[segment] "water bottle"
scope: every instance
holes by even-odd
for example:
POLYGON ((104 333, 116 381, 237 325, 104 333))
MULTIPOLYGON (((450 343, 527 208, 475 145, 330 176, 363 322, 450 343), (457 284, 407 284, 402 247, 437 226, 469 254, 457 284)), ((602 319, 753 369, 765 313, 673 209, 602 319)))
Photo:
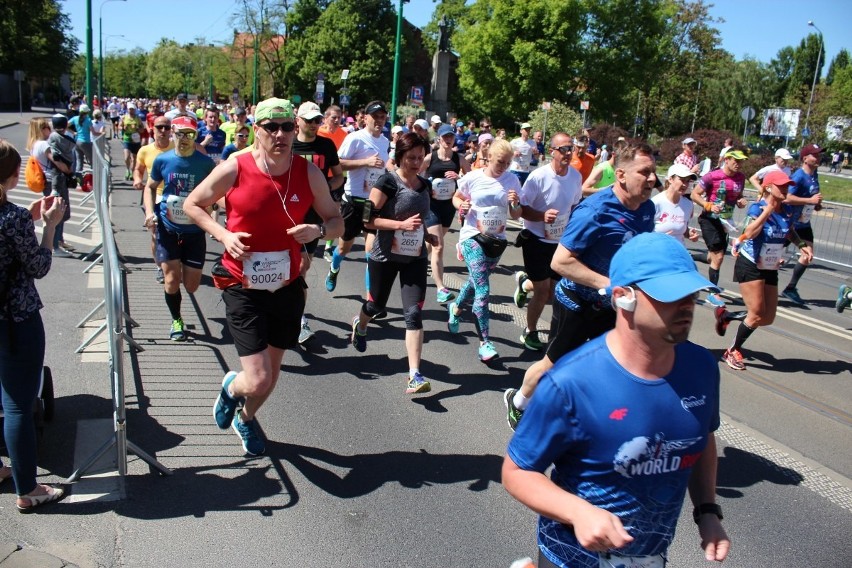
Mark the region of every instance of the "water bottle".
MULTIPOLYGON (((720 181, 718 189, 716 193, 716 198, 714 203, 720 206, 724 210, 725 205, 726 191, 726 184, 725 180, 720 181)), ((713 213, 711 217, 716 219, 720 218, 720 214, 713 213)))

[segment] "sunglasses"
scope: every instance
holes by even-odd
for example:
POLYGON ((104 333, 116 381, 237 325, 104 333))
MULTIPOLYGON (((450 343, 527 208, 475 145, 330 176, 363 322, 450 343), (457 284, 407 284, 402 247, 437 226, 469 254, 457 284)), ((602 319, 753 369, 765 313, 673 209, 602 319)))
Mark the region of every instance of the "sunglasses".
POLYGON ((321 117, 317 117, 315 118, 310 120, 306 119, 301 119, 307 124, 315 124, 319 125, 323 123, 323 118, 321 117))
POLYGON ((555 150, 561 153, 566 155, 572 153, 574 148, 573 146, 569 145, 565 145, 563 146, 555 147, 551 147, 552 150, 555 150))
POLYGON ((285 133, 289 133, 294 131, 296 126, 294 122, 288 122, 290 121, 281 123, 271 122, 259 125, 264 130, 271 135, 275 135, 279 130, 283 131, 285 133))
POLYGON ((237 134, 236 137, 241 138, 248 138, 248 134, 237 134))
POLYGON ((170 126, 168 125, 154 125, 154 128, 161 131, 170 129, 170 126))
POLYGON ((175 137, 178 139, 185 139, 192 140, 196 139, 197 135, 197 132, 193 131, 188 131, 190 132, 175 132, 175 137))

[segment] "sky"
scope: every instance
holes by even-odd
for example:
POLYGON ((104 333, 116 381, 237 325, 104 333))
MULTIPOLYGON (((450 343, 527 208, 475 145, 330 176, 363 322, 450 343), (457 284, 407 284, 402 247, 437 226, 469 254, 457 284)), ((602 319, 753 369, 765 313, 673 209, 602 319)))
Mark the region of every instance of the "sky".
MULTIPOLYGON (((721 31, 722 47, 739 59, 749 56, 768 63, 784 46, 797 46, 804 37, 816 30, 807 23, 812 20, 823 34, 827 61, 822 72, 827 72, 828 64, 842 47, 852 52, 852 34, 849 27, 852 20, 852 0, 713 0, 710 12, 714 18, 726 20, 714 25, 721 31)), ((232 39, 231 13, 239 3, 233 0, 92 0, 93 54, 98 57, 98 17, 102 14, 105 51, 130 50, 138 46, 149 52, 162 37, 167 37, 181 44, 192 42, 198 37, 203 37, 207 43, 227 43, 232 39)), ((81 50, 85 50, 86 14, 86 0, 63 0, 64 9, 70 16, 73 34, 81 40, 81 50)), ((436 4, 433 0, 412 0, 402 8, 404 17, 417 27, 425 26, 430 20, 436 4)))

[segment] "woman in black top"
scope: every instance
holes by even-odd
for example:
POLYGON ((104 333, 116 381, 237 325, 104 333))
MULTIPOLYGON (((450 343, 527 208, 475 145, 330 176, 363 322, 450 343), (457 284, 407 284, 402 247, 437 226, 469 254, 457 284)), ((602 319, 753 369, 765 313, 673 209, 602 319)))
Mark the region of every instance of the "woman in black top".
POLYGON ((43 307, 33 280, 45 276, 51 267, 52 257, 51 251, 56 225, 62 220, 66 205, 62 197, 45 197, 35 202, 28 210, 9 202, 7 192, 18 185, 21 158, 16 149, 5 140, 0 140, 0 379, 4 416, 4 435, 12 466, 0 466, 0 482, 13 477, 18 495, 16 505, 20 512, 28 512, 39 505, 60 499, 64 490, 36 483, 37 464, 35 427, 32 412, 39 387, 45 348, 45 333, 39 310, 43 307), (36 237, 33 221, 40 218, 45 222, 40 245, 36 237))

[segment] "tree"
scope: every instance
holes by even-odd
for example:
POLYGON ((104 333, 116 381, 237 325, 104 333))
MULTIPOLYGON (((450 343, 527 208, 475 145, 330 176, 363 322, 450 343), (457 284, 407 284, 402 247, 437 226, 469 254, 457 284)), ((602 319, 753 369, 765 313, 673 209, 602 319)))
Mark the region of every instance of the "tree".
POLYGON ((773 100, 780 102, 789 89, 795 63, 795 57, 796 51, 792 46, 787 46, 778 51, 776 57, 771 60, 770 65, 775 81, 775 90, 773 100))
POLYGON ((192 58, 189 50, 179 45, 173 40, 162 38, 147 59, 146 72, 146 87, 149 95, 170 99, 180 92, 191 90, 189 83, 193 68, 192 58))
POLYGON ((61 9, 60 3, 55 0, 31 0, 25 3, 18 0, 0 0, 0 12, 3 16, 0 20, 0 72, 10 73, 14 70, 23 70, 29 77, 57 77, 69 71, 75 60, 78 40, 71 35, 70 19, 61 9))
POLYGON ((138 97, 147 96, 148 92, 146 84, 147 64, 148 56, 141 48, 137 48, 128 53, 121 51, 115 54, 107 55, 104 60, 104 76, 103 85, 105 94, 138 97))
POLYGON ((824 47, 820 38, 817 34, 810 34, 805 38, 801 40, 799 47, 795 49, 793 60, 793 66, 788 87, 785 96, 785 102, 788 106, 795 107, 807 102, 807 98, 802 98, 802 92, 810 93, 815 71, 818 82, 822 68, 825 64, 825 58, 824 47), (817 62, 819 58, 819 69, 817 69, 817 62))
POLYGON ((325 77, 325 97, 335 96, 342 85, 341 72, 344 68, 351 70, 347 82, 353 106, 366 104, 369 100, 377 98, 391 98, 392 66, 396 25, 396 13, 389 0, 337 0, 330 3, 312 23, 297 35, 289 38, 285 73, 288 80, 289 93, 313 93, 318 74, 323 73, 325 77))
MULTIPOLYGON (((249 46, 243 45, 249 40, 256 40, 259 63, 259 77, 271 78, 271 89, 266 92, 257 94, 262 98, 274 95, 282 95, 287 92, 288 82, 286 77, 288 21, 288 15, 291 3, 287 0, 242 0, 241 9, 235 13, 233 21, 247 36, 235 32, 233 49, 245 52, 247 46, 251 51, 251 57, 254 57, 254 45, 249 46)), ((327 2, 315 2, 318 9, 327 2)), ((304 5, 306 2, 301 1, 297 3, 304 5)), ((264 90, 262 84, 259 89, 264 90)))
POLYGON ((850 65, 850 58, 849 53, 844 47, 835 57, 830 64, 825 81, 826 85, 832 85, 835 75, 839 70, 844 69, 850 65))
POLYGON ((584 20, 583 2, 579 0, 542 0, 535 2, 515 2, 511 0, 478 0, 471 8, 455 35, 452 42, 459 55, 459 86, 464 96, 481 115, 488 115, 497 123, 507 123, 525 115, 542 100, 557 100, 565 97, 566 90, 575 91, 581 82, 576 72, 582 56, 578 51, 584 20))
POLYGON ((532 127, 532 131, 541 130, 549 139, 555 132, 563 132, 571 136, 577 133, 582 129, 583 123, 581 115, 563 103, 557 101, 553 101, 549 110, 545 112, 543 109, 539 108, 535 110, 528 115, 528 121, 532 127))

